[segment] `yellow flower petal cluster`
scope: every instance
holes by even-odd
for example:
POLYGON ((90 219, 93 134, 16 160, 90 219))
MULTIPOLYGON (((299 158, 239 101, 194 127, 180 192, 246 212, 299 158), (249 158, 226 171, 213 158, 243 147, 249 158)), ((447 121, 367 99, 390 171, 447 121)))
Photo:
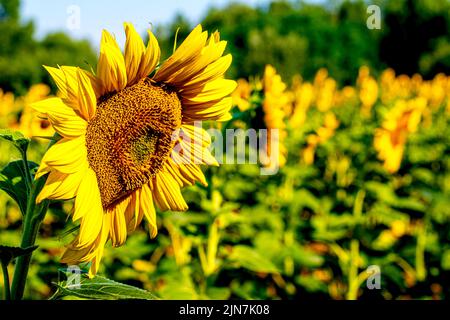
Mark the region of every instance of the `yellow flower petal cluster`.
POLYGON ((4 128, 8 128, 21 131, 25 136, 31 138, 31 137, 42 136, 48 137, 53 135, 54 131, 47 120, 39 115, 30 105, 32 103, 48 97, 51 89, 45 84, 36 84, 31 86, 28 92, 23 96, 15 97, 11 92, 4 92, 0 88, 0 114, 1 118, 0 122, 0 126, 4 128))
POLYGON ((232 93, 233 105, 236 105, 239 109, 239 110, 243 112, 249 109, 250 108, 250 104, 249 100, 251 95, 252 89, 251 85, 250 84, 247 80, 243 79, 239 79, 237 82, 237 86, 235 91, 232 93))
POLYGON ((277 163, 268 163, 267 167, 276 166, 282 167, 286 163, 287 149, 283 142, 287 135, 286 126, 286 119, 290 105, 289 102, 289 97, 286 91, 286 85, 278 74, 273 66, 267 65, 265 68, 264 75, 262 81, 264 96, 263 106, 264 120, 268 133, 267 153, 270 159, 272 151, 271 140, 272 133, 271 129, 278 129, 278 147, 279 153, 277 159, 277 163))
POLYGON ((400 167, 404 152, 406 142, 409 134, 416 131, 421 120, 422 114, 426 107, 426 99, 422 97, 418 97, 410 100, 397 100, 394 106, 386 115, 382 127, 375 130, 374 146, 378 153, 378 158, 384 161, 384 167, 391 173, 397 172, 400 167))
POLYGON ((307 145, 302 151, 302 157, 305 164, 310 165, 314 163, 314 159, 315 153, 317 146, 324 143, 330 139, 334 135, 336 130, 339 126, 339 121, 336 117, 333 112, 329 112, 325 114, 324 121, 323 125, 317 129, 315 134, 311 134, 306 137, 307 145))

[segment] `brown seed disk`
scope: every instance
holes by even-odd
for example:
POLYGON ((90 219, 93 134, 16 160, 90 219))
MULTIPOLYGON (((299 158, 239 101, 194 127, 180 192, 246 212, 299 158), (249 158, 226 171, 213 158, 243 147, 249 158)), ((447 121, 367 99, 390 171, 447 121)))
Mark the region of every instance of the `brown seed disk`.
POLYGON ((115 202, 143 185, 160 170, 171 151, 175 140, 173 136, 180 127, 182 115, 180 101, 176 93, 165 87, 159 86, 146 78, 134 85, 126 88, 112 95, 100 99, 95 117, 88 124, 86 136, 86 144, 89 164, 96 174, 101 196, 102 204, 105 209, 115 202))

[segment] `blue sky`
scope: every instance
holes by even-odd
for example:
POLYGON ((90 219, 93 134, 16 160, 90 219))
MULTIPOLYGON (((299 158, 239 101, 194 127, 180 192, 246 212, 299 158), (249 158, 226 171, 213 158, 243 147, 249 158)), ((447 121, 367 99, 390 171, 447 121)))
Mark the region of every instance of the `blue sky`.
MULTIPOLYGON (((155 25, 170 22, 176 13, 181 12, 193 23, 199 22, 210 6, 223 6, 233 1, 230 0, 136 0, 32 0, 22 0, 22 16, 24 20, 33 19, 36 25, 37 36, 41 37, 49 32, 62 30, 75 38, 87 38, 94 46, 98 47, 102 29, 106 29, 114 33, 120 44, 124 42, 123 22, 128 21, 133 23, 138 31, 142 33, 151 23, 155 25), (80 22, 79 29, 71 29, 66 26, 72 15, 67 11, 74 5, 80 9, 80 22)), ((266 0, 239 0, 250 5, 265 4, 266 0)))

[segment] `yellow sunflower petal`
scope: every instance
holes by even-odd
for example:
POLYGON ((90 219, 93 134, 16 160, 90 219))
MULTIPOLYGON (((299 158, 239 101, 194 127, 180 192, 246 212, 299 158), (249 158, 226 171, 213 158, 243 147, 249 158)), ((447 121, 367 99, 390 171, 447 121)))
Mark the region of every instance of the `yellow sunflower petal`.
POLYGON ((203 85, 208 82, 215 80, 223 76, 230 66, 232 62, 232 58, 231 53, 225 56, 208 65, 202 72, 193 77, 188 81, 184 83, 182 88, 187 90, 191 90, 196 87, 203 85))
POLYGON ((154 81, 164 81, 170 84, 170 79, 176 71, 177 72, 181 68, 191 63, 198 58, 202 50, 205 45, 207 38, 207 32, 202 32, 201 25, 198 25, 188 36, 173 54, 173 55, 166 60, 158 70, 154 77, 154 81))
MULTIPOLYGON (((198 58, 194 60, 183 68, 178 71, 167 80, 172 84, 176 86, 180 86, 184 87, 184 84, 200 74, 207 66, 213 63, 221 57, 224 51, 226 46, 226 42, 222 41, 217 43, 214 41, 209 41, 209 44, 203 48, 201 53, 198 58)), ((210 37, 213 38, 213 36, 210 37)))
POLYGON ((151 181, 150 185, 153 192, 153 199, 157 206, 163 211, 169 210, 178 211, 186 211, 188 207, 181 193, 180 187, 176 181, 171 174, 162 171, 155 175, 157 176, 151 181))
MULTIPOLYGON (((109 233, 109 218, 106 213, 103 218, 102 226, 102 230, 99 234, 96 240, 91 245, 80 248, 78 245, 79 243, 79 235, 73 240, 64 253, 60 262, 72 265, 91 261, 97 258, 101 258, 102 252, 103 254, 103 249, 108 239, 109 233)), ((98 264, 96 267, 95 273, 98 269, 98 264)))
POLYGON ((218 165, 217 161, 211 154, 208 148, 211 142, 211 138, 208 133, 203 128, 183 123, 177 143, 172 150, 171 158, 176 165, 185 164, 197 164, 218 165))
POLYGON ((135 220, 135 216, 136 196, 134 191, 133 193, 128 196, 128 203, 124 213, 126 225, 127 225, 127 233, 129 233, 133 232, 136 228, 137 224, 135 220))
POLYGON ((172 157, 175 161, 176 164, 204 164, 212 166, 218 166, 218 162, 211 154, 208 149, 201 147, 200 145, 189 142, 183 140, 178 142, 183 153, 179 154, 172 152, 172 157))
POLYGON ((75 210, 73 220, 75 221, 81 218, 79 240, 78 246, 83 247, 93 243, 101 231, 103 222, 103 216, 104 214, 100 196, 100 193, 95 172, 89 168, 79 186, 75 202, 75 210))
POLYGON ((149 39, 145 53, 140 63, 137 77, 140 79, 148 76, 154 71, 158 64, 160 60, 160 54, 161 56, 160 48, 158 42, 156 38, 150 30, 148 30, 149 39))
POLYGON ((165 169, 177 179, 181 187, 192 185, 196 182, 199 182, 205 186, 207 186, 206 179, 202 171, 199 166, 194 164, 188 163, 177 163, 171 158, 169 158, 166 163, 165 169))
POLYGON ((175 180, 179 185, 181 187, 188 185, 192 185, 193 183, 182 175, 181 174, 178 168, 178 166, 173 159, 169 157, 166 161, 163 168, 161 170, 165 171, 172 175, 175 180))
POLYGON ((97 69, 97 74, 102 85, 101 92, 102 95, 106 93, 123 90, 127 83, 127 79, 125 61, 123 56, 114 38, 104 29, 102 36, 99 59, 97 69))
POLYGON ((66 138, 75 138, 85 133, 87 126, 87 122, 76 114, 73 109, 65 105, 63 101, 59 98, 50 98, 32 104, 30 105, 32 108, 46 116, 50 122, 57 133, 66 138))
POLYGON ((84 74, 88 78, 91 85, 95 93, 96 97, 100 96, 99 80, 91 73, 85 70, 76 67, 68 66, 61 66, 59 69, 46 66, 44 66, 51 76, 55 82, 60 92, 60 95, 64 103, 75 110, 79 110, 78 101, 78 80, 77 73, 80 72, 84 74))
POLYGON ((195 86, 189 89, 185 89, 180 92, 180 94, 184 100, 189 100, 187 101, 202 103, 214 100, 217 100, 229 95, 235 90, 237 84, 234 80, 224 79, 217 79, 207 83, 203 86, 195 86))
POLYGON ((64 72, 60 69, 48 66, 44 66, 44 67, 50 75, 58 88, 62 97, 67 97, 66 76, 65 78, 64 72))
POLYGON ((145 47, 142 39, 136 31, 134 27, 131 23, 125 23, 124 26, 126 35, 125 54, 125 62, 127 74, 127 79, 128 85, 134 84, 138 80, 137 76, 139 69, 140 63, 145 51, 145 47))
POLYGON ((78 90, 78 103, 79 111, 82 116, 86 121, 90 121, 95 115, 97 106, 97 102, 95 93, 89 78, 83 71, 79 69, 77 70, 78 90))
POLYGON ((199 165, 191 164, 183 164, 179 166, 179 170, 182 175, 186 178, 193 182, 200 182, 202 185, 207 186, 208 184, 204 175, 199 165))
POLYGON ((121 246, 126 241, 127 233, 127 226, 125 218, 125 212, 127 208, 130 201, 130 197, 126 197, 117 203, 112 209, 108 209, 108 213, 110 216, 110 236, 113 247, 121 246))
POLYGON ((134 224, 133 228, 136 229, 137 225, 139 225, 141 222, 143 218, 144 214, 143 210, 141 210, 140 201, 140 197, 141 189, 137 189, 132 195, 133 197, 131 201, 131 204, 134 204, 133 211, 134 209, 134 224))
POLYGON ((35 179, 38 179, 43 176, 51 172, 52 170, 52 168, 48 166, 45 162, 41 161, 41 163, 38 169, 35 174, 35 179))
POLYGON ((43 199, 60 200, 65 200, 73 198, 76 196, 77 191, 82 179, 84 178, 85 170, 80 170, 72 174, 67 174, 61 173, 57 171, 52 171, 49 175, 43 188, 36 199, 36 203, 40 203, 43 199))
POLYGON ((63 95, 63 101, 75 110, 79 110, 78 97, 78 89, 77 72, 77 68, 75 67, 67 66, 63 66, 59 68, 63 73, 65 78, 65 82, 66 90, 67 93, 65 97, 63 95))
POLYGON ((187 124, 183 124, 185 125, 182 125, 181 129, 183 133, 181 134, 186 134, 190 138, 193 143, 199 144, 203 147, 208 147, 211 143, 211 138, 208 132, 205 130, 200 126, 191 125, 187 124))
POLYGON ((64 138, 59 141, 50 148, 45 154, 42 160, 46 165, 59 171, 63 173, 74 173, 84 168, 87 162, 87 152, 85 144, 85 139, 84 135, 74 139, 70 139, 64 138))
POLYGON ((103 224, 102 229, 99 240, 98 241, 98 248, 95 252, 94 258, 92 259, 92 263, 89 272, 89 277, 90 277, 94 276, 97 272, 99 268, 100 264, 103 254, 106 243, 108 241, 109 231, 111 227, 107 222, 108 218, 105 214, 103 220, 103 224))
POLYGON ((61 258, 61 263, 63 263, 71 265, 75 265, 79 263, 90 261, 95 257, 96 252, 98 249, 98 243, 94 243, 89 246, 86 246, 80 249, 77 245, 79 242, 79 237, 77 236, 68 247, 63 254, 61 258))
POLYGON ((152 238, 156 237, 157 233, 156 213, 152 197, 152 193, 148 184, 144 184, 141 189, 140 196, 140 211, 141 209, 149 225, 150 235, 152 238))
POLYGON ((211 120, 224 121, 229 120, 231 116, 229 112, 232 106, 232 97, 227 97, 219 100, 215 100, 199 104, 185 101, 184 104, 185 107, 183 111, 183 123, 191 123, 195 121, 204 121, 211 120))

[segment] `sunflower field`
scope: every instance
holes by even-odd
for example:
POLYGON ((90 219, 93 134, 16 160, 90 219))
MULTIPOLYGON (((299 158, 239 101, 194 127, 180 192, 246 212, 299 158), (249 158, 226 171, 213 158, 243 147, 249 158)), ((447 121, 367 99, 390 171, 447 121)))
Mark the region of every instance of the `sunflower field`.
MULTIPOLYGON (((402 73, 388 67, 363 63, 337 74, 328 68, 293 70, 280 63, 265 60, 254 73, 242 75, 239 47, 232 40, 230 49, 225 49, 226 35, 198 26, 189 33, 159 40, 150 30, 142 40, 131 23, 125 23, 126 45, 120 48, 112 35, 104 31, 96 71, 56 65, 46 66, 48 73, 22 91, 13 83, 0 90, 0 256, 3 267, 0 288, 14 287, 15 271, 33 251, 23 295, 24 299, 113 299, 122 298, 199 299, 349 299, 449 299, 450 270, 450 76, 443 71, 425 75, 418 72, 402 73), (208 154, 199 165, 174 166, 157 153, 165 151, 165 131, 177 127, 191 136, 199 133, 189 127, 194 120, 202 120, 201 143, 205 149, 215 142, 208 130, 224 133, 233 128, 236 140, 249 141, 249 129, 277 131, 276 146, 268 142, 262 147, 271 160, 254 163, 228 163, 216 153, 208 154), (25 215, 36 214, 35 237, 24 244, 25 215), (68 268, 75 265, 81 269, 82 289, 70 288, 68 268), (89 173, 83 174, 73 159, 85 154, 96 186, 89 185, 89 173), (82 151, 75 142, 57 152, 58 145, 78 140, 83 126, 82 151), (126 135, 120 135, 120 124, 125 121, 133 123, 126 135), (149 163, 150 179, 135 163, 149 163), (98 202, 101 214, 98 222, 93 216, 98 202), (119 155, 112 162, 103 162, 103 156, 119 155), (261 175, 261 169, 276 168, 273 174, 261 175), (105 132, 114 133, 115 140, 107 140, 105 132), (140 124, 156 122, 150 129, 140 124)), ((219 13, 212 11, 204 24, 211 24, 219 13)), ((61 59, 77 66, 77 59, 61 59)), ((248 144, 246 156, 256 151, 248 144)))

